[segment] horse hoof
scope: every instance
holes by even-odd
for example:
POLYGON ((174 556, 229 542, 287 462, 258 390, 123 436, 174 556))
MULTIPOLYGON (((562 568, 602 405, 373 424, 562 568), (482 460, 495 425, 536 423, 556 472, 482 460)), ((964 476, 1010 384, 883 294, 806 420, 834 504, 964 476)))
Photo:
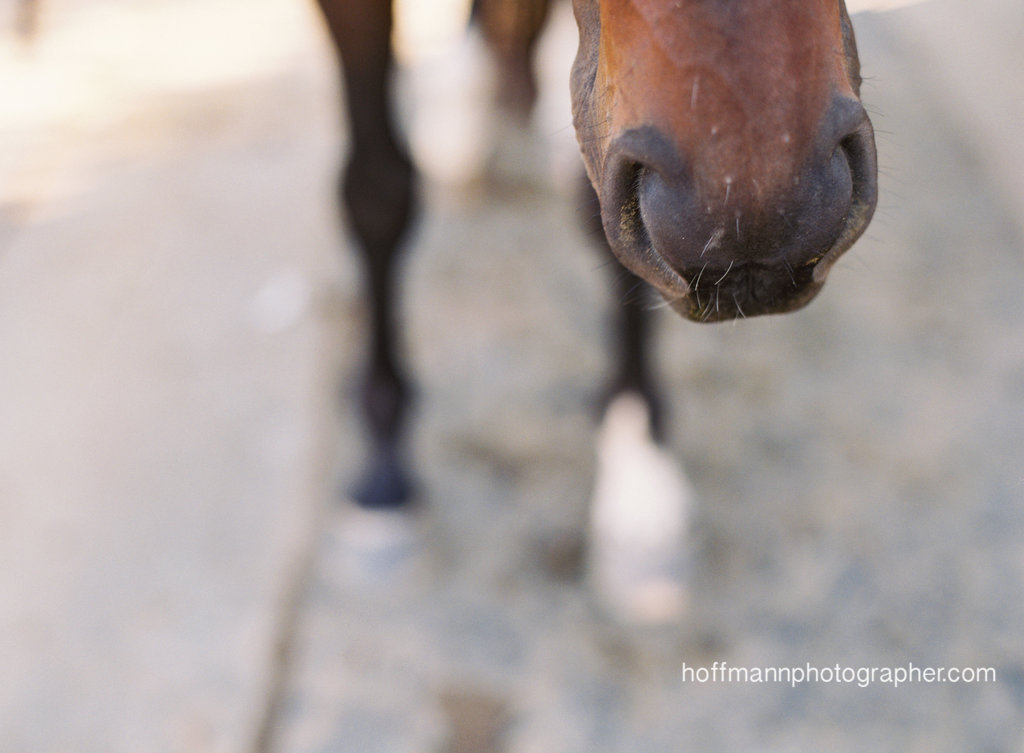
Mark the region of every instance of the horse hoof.
POLYGON ((668 623, 678 620, 685 612, 688 594, 686 545, 689 512, 694 494, 684 475, 669 454, 652 439, 648 406, 638 394, 626 393, 614 399, 607 410, 598 439, 598 470, 591 510, 591 524, 587 563, 588 579, 596 597, 608 611, 623 621, 644 624, 668 623))
POLYGON ((351 499, 360 507, 367 510, 400 510, 410 506, 415 495, 415 485, 396 452, 380 451, 351 493, 351 499))

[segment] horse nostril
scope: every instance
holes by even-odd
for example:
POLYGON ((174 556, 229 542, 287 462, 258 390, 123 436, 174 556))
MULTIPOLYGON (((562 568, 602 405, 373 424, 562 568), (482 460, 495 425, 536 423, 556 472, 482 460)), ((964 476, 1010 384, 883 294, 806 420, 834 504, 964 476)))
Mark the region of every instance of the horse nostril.
POLYGON ((835 261, 860 237, 872 217, 877 201, 877 159, 874 141, 874 132, 863 106, 857 101, 845 100, 845 124, 835 150, 841 152, 845 160, 851 183, 851 195, 840 234, 833 242, 830 250, 816 262, 814 270, 814 282, 822 284, 835 261))
POLYGON ((848 163, 853 184, 854 203, 870 203, 873 207, 877 194, 876 158, 872 130, 869 124, 865 122, 855 131, 844 138, 840 142, 839 147, 845 155, 848 163))
POLYGON ((623 265, 653 285, 668 298, 681 298, 689 293, 688 283, 662 254, 663 244, 651 236, 651 229, 645 216, 644 197, 647 185, 664 173, 678 175, 683 171, 673 146, 653 126, 628 130, 616 137, 610 146, 604 167, 601 195, 602 220, 607 237, 613 251, 623 265))
POLYGON ((846 159, 853 185, 854 203, 869 201, 874 204, 876 189, 876 166, 873 130, 865 109, 858 99, 847 97, 836 97, 826 121, 825 134, 830 133, 832 148, 828 151, 833 154, 837 151, 842 153, 846 159))

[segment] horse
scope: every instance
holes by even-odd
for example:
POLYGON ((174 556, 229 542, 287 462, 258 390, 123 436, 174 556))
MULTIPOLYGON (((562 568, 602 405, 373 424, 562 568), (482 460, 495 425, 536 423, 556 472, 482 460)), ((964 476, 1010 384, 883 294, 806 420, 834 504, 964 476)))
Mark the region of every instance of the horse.
MULTIPOLYGON (((580 42, 569 76, 573 122, 590 191, 596 197, 605 250, 627 270, 616 277, 624 304, 616 314, 617 345, 606 405, 609 417, 623 401, 636 407, 655 444, 662 434, 662 397, 649 368, 650 306, 625 294, 642 281, 686 320, 710 322, 791 311, 806 305, 822 287, 830 270, 868 226, 877 200, 876 160, 872 126, 860 99, 861 76, 853 26, 842 0, 572 0, 580 42)), ((368 347, 360 400, 370 440, 369 462, 350 493, 359 509, 388 511, 409 510, 417 493, 406 446, 411 379, 398 347, 396 262, 416 210, 416 170, 395 126, 391 99, 393 11, 389 0, 317 0, 341 64, 351 144, 339 181, 340 202, 359 246, 369 313, 368 347)), ((499 65, 499 104, 525 119, 537 95, 531 57, 552 0, 475 0, 472 14, 499 65)), ((619 518, 596 501, 595 518, 614 530, 619 518)))

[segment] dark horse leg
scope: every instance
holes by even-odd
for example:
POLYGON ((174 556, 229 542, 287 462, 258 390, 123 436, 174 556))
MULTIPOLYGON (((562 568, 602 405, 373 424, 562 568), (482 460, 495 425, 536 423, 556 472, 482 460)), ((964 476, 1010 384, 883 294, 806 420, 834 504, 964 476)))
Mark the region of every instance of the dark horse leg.
MULTIPOLYGON (((684 473, 664 445, 664 420, 661 395, 650 358, 652 331, 651 291, 645 282, 614 264, 612 372, 603 403, 603 419, 597 442, 597 472, 591 501, 587 553, 587 574, 593 594, 616 616, 631 622, 660 623, 676 620, 685 608, 687 597, 687 541, 688 515, 693 495, 684 473)), ((600 240, 605 255, 613 259, 598 219, 592 235, 600 240)), ((592 187, 586 182, 587 206, 597 206, 592 187)))
POLYGON ((411 501, 413 489, 404 454, 404 431, 410 398, 409 383, 400 360, 396 323, 396 258, 415 209, 414 172, 410 158, 395 132, 390 102, 393 61, 390 42, 392 19, 391 0, 318 0, 341 59, 352 148, 341 175, 340 194, 362 254, 370 314, 368 360, 362 386, 362 405, 372 442, 370 464, 351 494, 359 505, 369 508, 398 508, 411 501))
POLYGON ((39 25, 40 7, 40 0, 18 0, 15 12, 15 32, 22 40, 31 40, 35 35, 38 30, 39 25))
MULTIPOLYGON (((341 195, 363 256, 371 319, 368 363, 363 385, 363 407, 373 443, 369 467, 352 495, 362 508, 395 509, 408 505, 413 492, 403 452, 403 432, 409 400, 408 381, 399 361, 395 315, 396 291, 395 259, 414 211, 414 173, 409 157, 394 133, 389 98, 392 63, 390 36, 392 21, 390 0, 319 0, 342 61, 352 146, 341 180, 341 195)), ((615 370, 598 448, 600 460, 591 515, 590 576, 600 596, 620 615, 655 620, 677 613, 685 598, 680 544, 685 536, 688 487, 683 476, 656 440, 661 412, 648 357, 649 319, 641 284, 622 271, 616 278, 619 303, 615 370)), ((537 92, 530 57, 550 0, 477 0, 477 17, 503 71, 499 85, 510 89, 497 100, 507 109, 528 116, 537 92)))
MULTIPOLYGON (((538 89, 534 68, 534 52, 550 10, 551 0, 474 0, 473 15, 497 64, 498 74, 496 105, 504 112, 524 122, 528 120, 537 98, 538 89)), ((649 290, 647 284, 621 267, 615 260, 606 242, 599 214, 595 210, 592 226, 587 228, 598 241, 602 251, 614 264, 615 323, 613 344, 615 369, 606 394, 606 404, 622 393, 636 393, 647 404, 654 430, 659 433, 661 425, 661 405, 652 375, 648 355, 649 347, 650 313, 648 307, 649 290)), ((597 197, 591 185, 584 180, 584 206, 597 207, 597 197)))
MULTIPOLYGON (((590 510, 590 526, 587 550, 587 574, 595 595, 616 616, 635 622, 665 622, 677 618, 686 604, 687 520, 692 494, 684 474, 663 444, 661 399, 650 356, 652 333, 651 291, 647 284, 617 265, 606 242, 593 189, 587 182, 584 206, 594 207, 592 233, 606 258, 613 262, 612 357, 613 368, 602 407, 604 415, 597 445, 598 464, 590 510)), ((531 58, 548 8, 548 0, 476 0, 475 15, 498 65, 498 106, 521 123, 527 122, 537 93, 531 58)))
MULTIPOLYGON (((609 261, 612 272, 612 338, 610 343, 612 370, 600 407, 604 411, 620 395, 633 394, 642 400, 647 409, 654 439, 660 442, 663 438, 664 419, 661 391, 653 372, 650 355, 651 348, 653 292, 648 284, 620 266, 607 243, 599 215, 596 210, 588 214, 586 230, 597 246, 600 253, 609 261)), ((598 203, 597 195, 585 176, 582 180, 582 206, 596 208, 598 203)))
POLYGON ((501 110, 524 122, 528 120, 537 97, 538 88, 534 68, 534 53, 549 12, 551 0, 474 0, 473 16, 480 29, 497 66, 498 72, 496 103, 501 110))

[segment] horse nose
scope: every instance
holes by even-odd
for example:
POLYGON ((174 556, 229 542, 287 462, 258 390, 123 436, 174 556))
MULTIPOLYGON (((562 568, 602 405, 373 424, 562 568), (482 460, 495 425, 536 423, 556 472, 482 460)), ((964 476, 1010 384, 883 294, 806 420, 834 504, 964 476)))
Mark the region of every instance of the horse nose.
MULTIPOLYGON (((817 133, 778 158, 764 151, 773 147, 759 143, 745 160, 699 143, 686 149, 652 125, 630 130, 616 136, 609 148, 604 180, 605 232, 627 266, 667 266, 687 282, 693 300, 700 297, 701 286, 718 298, 720 317, 788 310, 808 301, 825 280, 817 265, 828 258, 828 265, 847 248, 867 223, 875 200, 873 140, 869 123, 859 101, 838 97, 825 114, 817 133), (724 285, 729 306, 723 313, 721 297, 724 285), (706 286, 718 282, 714 292, 706 286)), ((702 305, 691 299, 687 306, 702 305)))

